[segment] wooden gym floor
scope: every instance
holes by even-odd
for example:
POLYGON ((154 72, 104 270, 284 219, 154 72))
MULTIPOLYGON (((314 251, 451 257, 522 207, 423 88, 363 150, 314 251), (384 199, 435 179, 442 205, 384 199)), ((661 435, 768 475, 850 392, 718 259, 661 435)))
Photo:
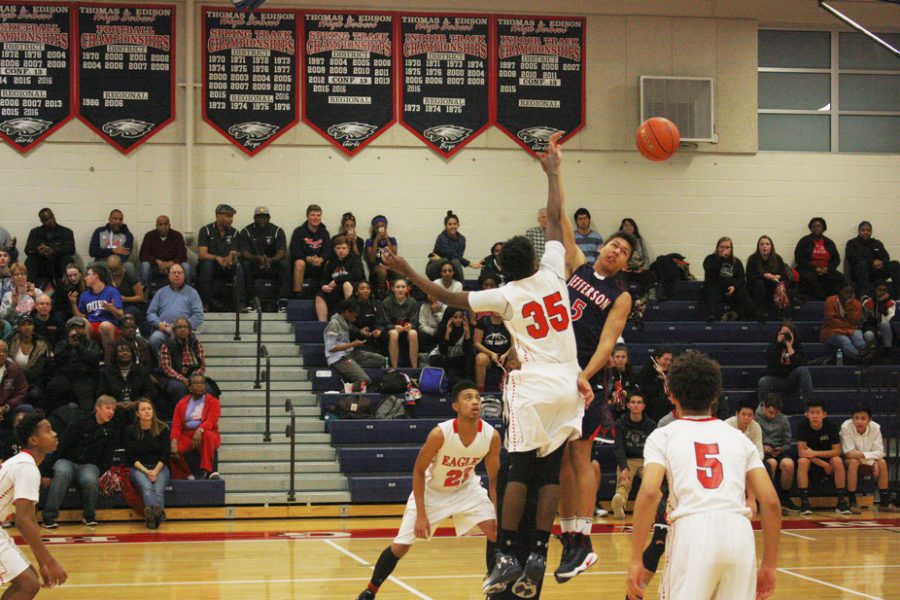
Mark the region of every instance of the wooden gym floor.
MULTIPOLYGON (((116 599, 265 600, 354 600, 368 580, 374 563, 397 529, 399 516, 377 518, 171 521, 150 532, 137 522, 106 522, 92 530, 80 525, 62 525, 55 532, 42 531, 53 552, 70 574, 64 587, 40 592, 42 600, 116 599)), ((825 509, 811 516, 786 520, 780 546, 779 569, 775 598, 825 600, 851 598, 900 599, 900 518, 869 512, 853 519, 838 519, 825 509)), ((449 521, 432 541, 415 544, 378 595, 379 600, 404 599, 477 599, 484 570, 484 539, 447 537, 449 521)), ((601 560, 591 570, 560 587, 552 579, 552 571, 558 562, 560 545, 552 542, 543 599, 582 598, 624 598, 624 575, 631 547, 627 523, 598 518, 592 539, 601 560)), ((656 598, 658 578, 651 584, 647 598, 656 598)))

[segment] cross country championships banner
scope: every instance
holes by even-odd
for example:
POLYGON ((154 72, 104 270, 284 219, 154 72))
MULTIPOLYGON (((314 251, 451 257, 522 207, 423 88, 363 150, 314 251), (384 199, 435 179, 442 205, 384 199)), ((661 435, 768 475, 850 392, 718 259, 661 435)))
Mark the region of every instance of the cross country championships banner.
POLYGON ((127 154, 159 132, 175 119, 175 5, 77 4, 78 32, 77 91, 79 119, 122 153, 127 154))
POLYGON ((23 154, 27 152, 73 117, 73 89, 71 73, 72 60, 71 43, 73 5, 60 3, 1 2, 0 7, 0 103, 0 136, 12 147, 23 154))
POLYGON ((495 19, 496 25, 497 94, 495 124, 515 141, 533 154, 543 152, 551 135, 562 130, 564 142, 584 126, 585 96, 585 18, 500 16, 495 19))
POLYGON ((419 14, 400 16, 401 123, 431 148, 445 156, 450 156, 474 139, 490 125, 491 87, 489 83, 490 24, 488 16, 419 14))

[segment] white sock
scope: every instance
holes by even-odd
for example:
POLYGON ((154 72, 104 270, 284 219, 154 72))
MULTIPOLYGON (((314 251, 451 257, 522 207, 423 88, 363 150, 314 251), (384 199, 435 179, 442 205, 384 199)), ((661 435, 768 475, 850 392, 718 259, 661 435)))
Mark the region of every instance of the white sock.
POLYGON ((564 533, 572 532, 576 531, 576 523, 577 519, 573 516, 574 517, 564 517, 560 519, 560 523, 561 531, 564 533))
POLYGON ((576 518, 576 524, 575 529, 576 531, 585 535, 590 535, 592 530, 593 518, 576 518))

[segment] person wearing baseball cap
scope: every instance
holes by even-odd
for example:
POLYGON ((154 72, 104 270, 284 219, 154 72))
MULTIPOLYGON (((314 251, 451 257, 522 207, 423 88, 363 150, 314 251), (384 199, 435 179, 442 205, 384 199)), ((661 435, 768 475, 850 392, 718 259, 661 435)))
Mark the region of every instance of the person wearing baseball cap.
POLYGON ((74 401, 85 411, 89 411, 96 399, 96 395, 102 351, 98 344, 89 338, 86 331, 87 320, 78 316, 73 316, 65 322, 65 338, 56 343, 54 350, 54 366, 51 377, 47 383, 43 402, 41 406, 48 414, 60 406, 74 401))
MULTIPOLYGON (((227 304, 227 298, 213 298, 212 285, 213 281, 228 281, 235 278, 239 258, 238 239, 238 232, 232 225, 236 210, 228 204, 218 204, 215 210, 216 220, 200 229, 198 239, 197 290, 202 300, 205 310, 209 310, 211 304, 227 304)), ((246 309, 246 299, 242 272, 238 271, 236 285, 239 286, 239 302, 242 309, 246 309)))
POLYGON ((254 285, 257 279, 273 279, 278 283, 279 305, 286 308, 287 299, 290 292, 290 266, 287 257, 287 244, 284 230, 270 222, 270 210, 264 206, 259 206, 254 211, 254 221, 241 230, 238 239, 238 246, 246 283, 246 294, 248 298, 254 296, 254 285))

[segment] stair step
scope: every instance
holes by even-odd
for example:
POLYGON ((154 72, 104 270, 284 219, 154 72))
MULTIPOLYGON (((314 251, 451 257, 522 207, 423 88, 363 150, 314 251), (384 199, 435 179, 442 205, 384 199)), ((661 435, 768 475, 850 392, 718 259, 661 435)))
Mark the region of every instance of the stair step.
MULTIPOLYGON (((265 428, 265 419, 240 417, 227 418, 223 416, 219 422, 219 429, 223 434, 238 433, 257 433, 262 434, 265 428)), ((295 419, 295 426, 297 434, 308 433, 319 433, 324 432, 324 422, 318 418, 295 419)), ((273 436, 283 434, 290 420, 286 414, 282 412, 272 415, 270 426, 273 436)))
MULTIPOLYGON (((235 318, 235 312, 206 312, 204 315, 204 321, 230 321, 233 325, 235 318)), ((262 321, 275 321, 286 322, 286 316, 284 313, 262 312, 262 321)), ((257 312, 242 313, 239 320, 243 321, 255 321, 257 318, 257 312)))
MULTIPOLYGON (((257 461, 225 462, 219 460, 218 471, 222 476, 231 475, 250 474, 289 475, 290 466, 288 461, 281 461, 261 462, 257 461)), ((296 463, 296 474, 331 473, 340 473, 340 468, 336 461, 301 461, 296 463)))
MULTIPOLYGON (((240 474, 229 477, 226 481, 227 489, 235 492, 252 491, 287 492, 289 485, 289 477, 285 474, 240 474)), ((296 489, 312 491, 344 491, 348 489, 348 483, 345 477, 336 474, 326 473, 314 473, 312 474, 296 474, 295 479, 296 489)))
MULTIPOLYGON (((288 504, 286 492, 274 492, 270 493, 260 492, 225 492, 225 505, 253 505, 288 504)), ((307 491, 297 491, 295 501, 289 504, 301 505, 306 504, 334 504, 349 503, 351 499, 349 491, 321 491, 317 492, 307 491)))
MULTIPOLYGON (((272 380, 270 389, 274 392, 278 392, 281 397, 285 396, 285 392, 289 392, 293 395, 305 392, 309 393, 312 389, 312 382, 306 381, 286 381, 272 380)), ((246 378, 240 381, 234 380, 221 380, 213 374, 209 374, 215 377, 220 388, 223 392, 253 392, 263 388, 254 389, 254 385, 255 371, 254 375, 246 378)))
MULTIPOLYGON (((235 325, 233 321, 206 321, 197 329, 201 337, 211 334, 233 334, 235 330, 235 325)), ((268 334, 277 334, 292 333, 293 329, 291 323, 283 320, 281 321, 265 320, 261 323, 264 340, 268 334)), ((240 330, 242 337, 245 335, 251 335, 255 342, 256 326, 255 319, 251 321, 242 319, 240 323, 240 330)))
MULTIPOLYGON (((252 359, 255 366, 256 347, 255 339, 249 342, 246 338, 239 342, 233 340, 225 341, 209 341, 204 337, 203 342, 205 355, 208 360, 214 357, 248 357, 252 359)), ((296 359, 300 357, 299 347, 293 342, 275 342, 265 341, 264 344, 272 357, 289 357, 296 359)))
MULTIPOLYGON (((235 461, 273 461, 285 463, 290 459, 290 449, 288 443, 275 443, 276 440, 286 440, 283 434, 277 436, 273 431, 272 442, 262 442, 262 435, 254 436, 256 445, 222 445, 218 452, 220 464, 235 461)), ((326 444, 305 444, 297 447, 297 455, 304 460, 315 461, 336 461, 336 454, 335 449, 326 444)))
MULTIPOLYGON (((255 366, 244 366, 220 365, 218 366, 208 365, 207 374, 213 377, 220 384, 223 382, 233 381, 254 380, 256 376, 256 371, 255 366)), ((300 366, 280 366, 276 368, 273 366, 270 378, 271 382, 280 381, 302 382, 306 380, 307 376, 307 370, 300 366)))
MULTIPOLYGON (((251 381, 250 390, 229 390, 227 386, 221 385, 223 392, 223 412, 227 412, 233 407, 258 407, 263 411, 265 404, 265 395, 264 388, 259 390, 253 390, 251 381)), ((318 406, 316 397, 305 391, 271 390, 271 413, 284 412, 285 400, 290 398, 295 408, 318 406)))
MULTIPOLYGON (((223 355, 211 356, 207 352, 206 359, 208 368, 225 367, 223 368, 241 367, 252 368, 255 375, 256 359, 255 355, 247 356, 227 356, 223 355)), ((272 356, 271 353, 269 359, 274 374, 276 369, 280 369, 292 367, 302 367, 303 359, 299 356, 272 356)), ((261 359, 260 362, 261 369, 265 369, 266 363, 266 359, 261 359)))
MULTIPOLYGON (((234 447, 238 447, 244 445, 257 445, 261 443, 262 432, 257 433, 232 433, 222 436, 222 445, 223 449, 227 445, 234 447)), ((296 436, 297 449, 298 453, 303 451, 300 445, 311 444, 330 444, 331 438, 330 434, 326 433, 298 433, 296 436)), ((271 444, 276 445, 289 445, 289 439, 282 434, 277 436, 273 431, 272 441, 271 444)))
MULTIPOLYGON (((228 333, 201 333, 200 337, 201 341, 205 344, 209 342, 228 342, 235 343, 233 329, 228 333)), ((264 344, 273 343, 295 343, 294 333, 264 333, 262 341, 264 344)), ((255 344, 257 337, 253 334, 242 332, 240 343, 255 344)))
MULTIPOLYGON (((232 405, 228 406, 227 411, 222 414, 221 419, 236 418, 265 418, 265 407, 260 402, 259 406, 238 406, 232 405)), ((306 406, 299 406, 295 400, 294 405, 295 414, 300 418, 314 418, 319 419, 321 414, 320 408, 314 405, 306 406)), ((273 419, 276 417, 282 417, 287 418, 288 414, 284 412, 283 403, 283 399, 279 399, 276 403, 273 398, 273 402, 270 410, 273 419)))

